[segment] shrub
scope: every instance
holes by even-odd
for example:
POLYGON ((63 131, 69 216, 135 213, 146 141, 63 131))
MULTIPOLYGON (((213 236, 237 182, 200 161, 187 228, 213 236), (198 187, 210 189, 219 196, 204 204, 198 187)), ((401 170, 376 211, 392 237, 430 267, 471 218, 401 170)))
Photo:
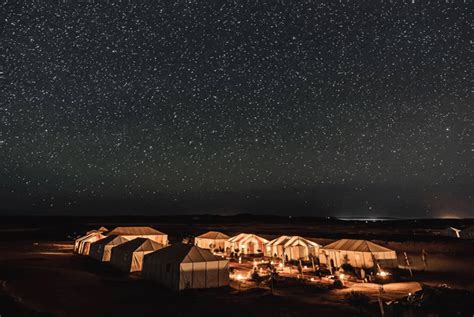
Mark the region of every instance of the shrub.
POLYGON ((351 305, 360 308, 367 307, 370 301, 370 297, 366 294, 354 291, 351 292, 345 296, 346 301, 351 305))

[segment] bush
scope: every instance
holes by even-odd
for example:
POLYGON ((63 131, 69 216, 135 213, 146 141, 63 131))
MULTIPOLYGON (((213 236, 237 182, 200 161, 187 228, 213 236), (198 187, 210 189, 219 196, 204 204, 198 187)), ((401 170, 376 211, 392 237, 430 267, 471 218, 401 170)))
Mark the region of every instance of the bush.
POLYGON ((346 301, 351 305, 359 308, 366 307, 367 307, 370 301, 370 297, 366 294, 354 291, 351 292, 345 296, 346 301))

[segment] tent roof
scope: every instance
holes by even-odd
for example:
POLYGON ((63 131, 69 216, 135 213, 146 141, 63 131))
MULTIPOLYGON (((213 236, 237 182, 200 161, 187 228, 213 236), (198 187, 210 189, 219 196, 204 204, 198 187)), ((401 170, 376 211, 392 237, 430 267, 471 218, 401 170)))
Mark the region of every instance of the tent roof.
POLYGON ((283 245, 292 237, 283 235, 279 237, 274 239, 267 243, 267 246, 278 245, 283 245))
POLYGON ((87 234, 84 236, 77 238, 76 241, 88 241, 88 240, 96 238, 98 236, 102 237, 101 238, 105 237, 102 233, 98 232, 94 232, 87 234))
POLYGON ((132 253, 138 251, 152 251, 157 250, 163 248, 163 245, 161 244, 146 238, 137 238, 130 241, 123 243, 116 247, 116 249, 120 250, 122 252, 128 252, 132 253))
POLYGON ((128 240, 120 236, 114 235, 110 235, 112 236, 108 236, 94 243, 96 245, 109 245, 109 244, 113 245, 117 245, 128 241, 128 240))
POLYGON ((224 239, 226 240, 230 238, 229 236, 223 233, 215 231, 210 231, 201 235, 197 236, 197 238, 210 239, 224 239))
POLYGON ((205 262, 222 261, 222 259, 214 255, 208 250, 200 248, 194 245, 188 244, 177 243, 151 253, 146 256, 149 257, 155 257, 166 260, 169 263, 180 263, 205 262))
POLYGON ((280 245, 286 247, 301 245, 305 245, 309 247, 316 247, 320 246, 318 244, 314 242, 299 236, 281 236, 271 241, 266 244, 268 246, 275 246, 280 245))
POLYGON ((286 242, 285 247, 303 245, 305 245, 309 247, 319 247, 319 245, 315 242, 309 240, 299 236, 293 236, 286 242))
POLYGON ((239 242, 243 243, 253 238, 254 238, 262 242, 263 243, 268 243, 268 240, 254 234, 252 234, 242 233, 238 235, 233 237, 228 240, 230 242, 239 242))
POLYGON ((392 250, 366 240, 341 239, 325 246, 324 249, 344 250, 346 251, 369 252, 390 252, 394 250, 392 250))
POLYGON ((109 230, 106 227, 102 226, 100 228, 87 231, 86 235, 87 234, 96 233, 101 233, 106 232, 109 230))
POLYGON ((165 235, 165 234, 157 230, 150 227, 117 227, 108 233, 110 235, 165 235))

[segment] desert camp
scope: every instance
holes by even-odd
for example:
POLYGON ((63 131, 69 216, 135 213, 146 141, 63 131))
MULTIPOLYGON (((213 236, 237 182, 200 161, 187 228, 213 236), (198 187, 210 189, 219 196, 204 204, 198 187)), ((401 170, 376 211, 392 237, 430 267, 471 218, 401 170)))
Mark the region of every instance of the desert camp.
POLYGON ((238 235, 230 238, 225 242, 225 249, 227 253, 232 253, 234 252, 246 255, 250 255, 263 253, 264 248, 266 243, 268 243, 268 240, 254 234, 242 233, 238 235))
POLYGON ((194 288, 213 288, 229 285, 229 273, 228 260, 215 256, 208 250, 189 244, 187 245, 178 243, 157 251, 145 255, 142 274, 144 278, 153 280, 173 290, 180 290, 194 288))
POLYGON ((264 252, 265 256, 279 258, 286 261, 295 260, 304 260, 306 261, 313 257, 317 258, 319 254, 319 249, 320 247, 317 243, 301 237, 299 236, 282 236, 273 240, 272 240, 265 245, 264 252))
POLYGON ((394 268, 398 267, 397 256, 395 251, 366 240, 342 239, 325 246, 321 249, 320 258, 320 262, 330 266, 331 267, 340 267, 344 264, 349 264, 355 268, 371 269, 376 268, 379 266, 383 268, 394 268))
POLYGON ((152 252, 163 248, 164 246, 152 240, 144 238, 137 238, 121 244, 113 248, 111 253, 110 264, 115 267, 116 267, 125 272, 134 272, 141 271, 142 267, 143 259, 145 255, 152 252))
POLYGON ((210 231, 196 237, 194 241, 197 246, 204 249, 208 249, 215 252, 225 252, 225 245, 226 241, 231 237, 221 232, 214 231, 210 231))

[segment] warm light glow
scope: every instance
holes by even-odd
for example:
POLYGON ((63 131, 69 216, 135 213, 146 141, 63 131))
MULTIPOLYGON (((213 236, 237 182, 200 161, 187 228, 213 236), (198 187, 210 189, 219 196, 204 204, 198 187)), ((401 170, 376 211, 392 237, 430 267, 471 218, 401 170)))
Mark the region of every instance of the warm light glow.
POLYGON ((283 263, 279 263, 279 267, 282 268, 283 268, 284 264, 283 266, 283 263))
POLYGON ((304 269, 307 269, 307 266, 305 264, 304 269))
POLYGON ((274 261, 271 261, 270 264, 273 265, 274 263, 274 261))
POLYGON ((239 281, 243 280, 243 276, 240 274, 239 273, 236 277, 237 280, 239 281))
POLYGON ((312 276, 310 280, 313 281, 315 280, 312 276))
POLYGON ((341 273, 339 276, 340 279, 344 279, 345 278, 345 274, 341 273))
POLYGON ((376 274, 382 277, 385 277, 389 275, 390 275, 390 273, 383 271, 381 271, 376 274))
POLYGON ((257 266, 257 261, 254 261, 253 264, 255 266, 257 266))

